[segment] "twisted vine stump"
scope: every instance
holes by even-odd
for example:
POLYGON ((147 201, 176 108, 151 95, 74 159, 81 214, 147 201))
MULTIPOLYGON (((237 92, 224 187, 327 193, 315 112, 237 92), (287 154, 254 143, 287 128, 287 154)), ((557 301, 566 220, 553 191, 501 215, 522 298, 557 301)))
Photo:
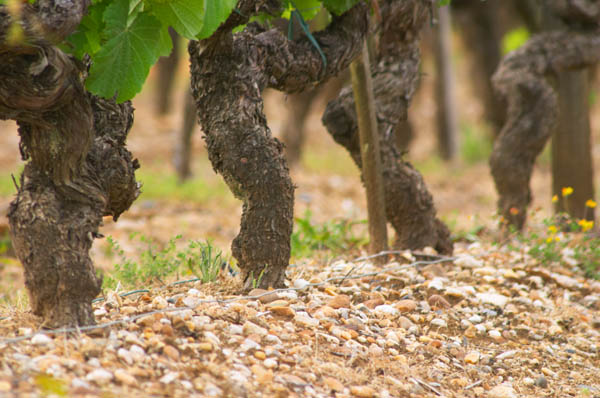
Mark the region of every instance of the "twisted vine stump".
POLYGON ((319 54, 306 37, 291 41, 276 29, 265 31, 256 24, 249 24, 243 32, 234 34, 230 31, 236 26, 247 23, 250 16, 260 10, 268 11, 274 2, 242 0, 238 3, 238 8, 210 39, 200 42, 191 42, 189 46, 191 61, 192 88, 210 159, 215 171, 221 174, 236 197, 244 202, 240 231, 232 244, 232 251, 244 276, 246 289, 252 287, 255 281, 259 287, 282 287, 290 255, 290 240, 293 222, 294 189, 283 153, 283 145, 271 135, 263 110, 262 90, 270 87, 289 93, 298 92, 338 74, 359 54, 368 27, 367 6, 361 3, 333 21, 327 29, 315 35, 328 61, 325 67, 319 54))
MULTIPOLYGON (((396 231, 396 239, 395 246, 408 249, 420 249, 429 245, 441 253, 450 254, 453 249, 448 228, 437 218, 433 200, 419 172, 409 163, 403 160, 395 145, 396 139, 394 135, 396 127, 407 118, 407 110, 418 80, 420 59, 419 44, 419 33, 424 24, 430 20, 432 2, 416 0, 396 1, 388 0, 379 2, 383 19, 379 43, 377 63, 373 66, 372 71, 381 148, 386 217, 396 231)), ((324 124, 336 142, 345 147, 358 167, 362 169, 356 111, 351 89, 346 87, 337 99, 329 103, 322 119, 324 124)))
POLYGON ((562 30, 538 34, 530 39, 524 46, 505 57, 493 78, 493 82, 498 94, 508 102, 507 119, 495 143, 490 160, 491 172, 499 195, 498 211, 506 223, 521 229, 525 224, 527 207, 531 201, 532 195, 529 185, 535 160, 552 134, 559 110, 559 103, 556 90, 553 86, 553 78, 563 71, 586 68, 600 62, 600 0, 584 3, 574 0, 558 0, 548 3, 554 13, 571 27, 571 30, 562 30))
POLYGON ((43 328, 94 324, 91 300, 100 293, 101 279, 97 277, 88 253, 104 216, 112 215, 115 219, 130 206, 140 192, 133 173, 138 165, 125 148, 125 139, 133 121, 133 107, 128 103, 119 105, 90 95, 83 89, 85 66, 66 55, 51 43, 60 41, 77 26, 86 9, 87 1, 39 0, 33 6, 24 4, 19 22, 0 6, 0 119, 15 119, 19 127, 21 153, 24 160, 29 160, 21 177, 16 199, 12 202, 8 213, 13 244, 17 255, 25 268, 25 280, 33 312, 43 318, 43 328), (7 33, 12 23, 20 23, 28 40, 15 44, 7 43, 7 33))

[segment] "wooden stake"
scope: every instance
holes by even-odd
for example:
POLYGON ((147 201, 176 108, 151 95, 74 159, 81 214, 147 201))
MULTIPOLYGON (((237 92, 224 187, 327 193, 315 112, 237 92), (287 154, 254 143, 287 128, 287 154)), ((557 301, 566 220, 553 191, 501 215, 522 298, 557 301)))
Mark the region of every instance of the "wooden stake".
POLYGON ((365 43, 362 52, 362 56, 358 58, 351 64, 350 68, 358 122, 360 141, 362 165, 362 173, 367 195, 370 243, 370 253, 376 253, 387 250, 387 235, 385 206, 382 179, 379 139, 372 80, 370 69, 369 53, 365 43))

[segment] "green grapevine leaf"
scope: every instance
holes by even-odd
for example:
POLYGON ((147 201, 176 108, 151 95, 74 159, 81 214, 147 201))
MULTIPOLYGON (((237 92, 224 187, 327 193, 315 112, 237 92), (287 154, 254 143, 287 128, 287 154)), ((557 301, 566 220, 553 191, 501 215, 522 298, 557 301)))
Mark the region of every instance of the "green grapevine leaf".
POLYGON ((210 37, 216 30, 230 15, 237 3, 237 0, 205 0, 205 5, 204 24, 201 31, 197 36, 198 39, 204 39, 210 37))
POLYGON ((165 49, 164 44, 161 40, 161 32, 165 30, 159 21, 147 12, 138 12, 134 19, 130 21, 129 6, 129 0, 115 0, 107 8, 104 14, 104 19, 106 23, 106 35, 110 38, 95 55, 86 84, 88 90, 97 95, 107 98, 117 95, 117 102, 122 102, 132 98, 140 91, 152 65, 156 62, 159 56, 165 49))
POLYGON ((164 25, 171 26, 182 36, 188 39, 194 39, 202 29, 206 5, 204 0, 174 0, 170 1, 158 0, 148 0, 147 2, 153 15, 157 17, 164 25))
POLYGON ((295 9, 299 11, 304 19, 308 21, 314 18, 318 13, 321 8, 321 0, 284 0, 283 5, 285 10, 282 15, 283 18, 290 19, 291 15, 291 11, 295 9))
POLYGON ((327 10, 333 13, 333 14, 340 15, 344 13, 362 0, 323 0, 323 4, 327 10))
POLYGON ((106 3, 102 3, 91 8, 88 14, 83 17, 81 22, 76 31, 67 37, 66 41, 71 47, 66 49, 68 51, 80 59, 86 54, 93 55, 101 49, 101 33, 104 28, 103 15, 106 7, 106 3))

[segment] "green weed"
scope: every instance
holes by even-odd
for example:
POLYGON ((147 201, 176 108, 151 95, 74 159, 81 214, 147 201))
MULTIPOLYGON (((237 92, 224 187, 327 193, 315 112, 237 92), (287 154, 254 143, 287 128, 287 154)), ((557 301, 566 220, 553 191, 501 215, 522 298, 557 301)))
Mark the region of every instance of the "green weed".
POLYGON ((311 219, 312 215, 311 210, 307 210, 302 218, 295 218, 295 222, 294 231, 291 238, 291 246, 292 256, 296 258, 304 258, 313 255, 315 251, 329 250, 334 255, 356 248, 367 243, 367 238, 360 236, 356 236, 353 231, 353 227, 360 224, 365 224, 367 221, 359 221, 339 220, 329 221, 319 225, 313 223, 311 219))
POLYGON ((119 282, 127 288, 133 288, 146 287, 158 283, 165 285, 168 280, 178 279, 182 276, 194 275, 204 283, 212 282, 217 279, 222 265, 226 263, 221 251, 213 247, 210 242, 190 241, 187 247, 181 250, 176 248, 176 241, 182 238, 177 236, 169 241, 163 248, 158 248, 157 244, 149 238, 141 236, 140 240, 147 248, 140 253, 138 261, 128 258, 117 241, 108 236, 107 240, 111 251, 117 255, 121 261, 114 265, 114 270, 104 277, 103 287, 109 289, 115 289, 119 282))
MULTIPOLYGON (((600 237, 593 232, 594 222, 583 219, 579 220, 572 218, 566 213, 559 213, 543 221, 546 229, 542 234, 534 231, 527 233, 512 232, 521 245, 509 246, 510 250, 522 251, 525 246, 527 253, 544 265, 560 264, 567 267, 577 267, 584 271, 585 275, 590 278, 600 279, 600 237)), ((563 196, 568 196, 573 192, 571 187, 563 188, 563 196)), ((586 205, 591 208, 596 207, 596 202, 589 200, 586 205)), ((556 195, 553 201, 557 200, 556 195)))

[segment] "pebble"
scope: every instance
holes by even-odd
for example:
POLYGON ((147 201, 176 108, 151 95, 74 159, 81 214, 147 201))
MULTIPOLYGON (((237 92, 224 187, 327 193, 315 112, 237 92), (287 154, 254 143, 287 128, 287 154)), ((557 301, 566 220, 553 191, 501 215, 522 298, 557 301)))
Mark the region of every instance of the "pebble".
POLYGON ((178 379, 179 377, 179 373, 177 372, 167 372, 163 377, 159 379, 159 382, 163 384, 169 384, 178 379))
MULTIPOLYGON (((411 312, 415 310, 417 306, 417 302, 413 300, 408 299, 404 299, 397 302, 395 306, 398 311, 403 312, 411 312)), ((375 311, 381 311, 381 307, 385 307, 383 305, 375 308, 375 311)))
POLYGON ((101 369, 96 369, 87 374, 86 379, 86 380, 97 383, 98 384, 105 384, 111 381, 114 377, 113 373, 110 372, 104 369, 100 368, 101 369))
POLYGON ((146 356, 146 354, 143 348, 137 345, 133 345, 129 348, 129 352, 135 361, 139 361, 143 360, 146 356))
POLYGON ((460 255, 454 262, 454 264, 460 267, 467 268, 478 268, 483 266, 484 264, 483 260, 476 259, 472 256, 468 255, 460 255))
POLYGON ((124 361, 129 365, 132 365, 134 360, 132 354, 127 349, 123 348, 119 348, 117 352, 117 356, 124 361))
POLYGON ((267 304, 273 301, 280 299, 280 295, 277 293, 273 292, 269 294, 267 290, 261 289, 254 289, 249 292, 248 296, 252 297, 259 296, 261 296, 257 299, 263 304, 267 304))
POLYGON ((511 385, 507 384, 501 384, 496 386, 489 391, 488 396, 490 398, 517 398, 517 395, 514 389, 511 385))
POLYGON ((165 345, 163 349, 163 353, 169 358, 172 360, 179 360, 180 354, 178 350, 174 347, 170 345, 165 345))
POLYGON ((243 326, 243 331, 246 336, 253 334, 256 334, 260 336, 264 336, 268 334, 268 330, 249 321, 246 321, 243 326))
POLYGON ((42 333, 39 333, 32 337, 31 342, 32 344, 37 345, 45 345, 53 343, 53 339, 47 335, 42 333))
POLYGON ((308 316, 308 314, 304 313, 297 313, 294 318, 294 321, 299 325, 311 328, 316 327, 319 325, 319 320, 308 316))
POLYGON ((523 380, 523 384, 527 386, 533 386, 535 384, 535 380, 534 379, 529 377, 525 377, 523 380))
POLYGON ((119 383, 132 386, 137 384, 137 382, 136 378, 123 369, 116 369, 114 373, 115 378, 119 383))
POLYGON ((252 339, 246 338, 240 346, 240 350, 244 352, 246 352, 250 350, 255 350, 260 348, 260 345, 252 339))
POLYGON ((429 323, 433 326, 440 328, 446 328, 447 326, 447 322, 444 320, 440 318, 435 318, 429 323))
POLYGON ((479 362, 480 356, 479 352, 473 351, 471 352, 470 352, 464 357, 464 361, 469 364, 476 364, 479 362))
POLYGON ((235 335, 242 335, 244 332, 244 328, 240 325, 234 324, 230 324, 229 327, 229 333, 235 335))
POLYGON ((374 397, 376 396, 376 392, 373 388, 366 386, 352 386, 350 389, 351 394, 357 397, 362 398, 369 398, 374 397))
POLYGON ((497 341, 503 340, 502 333, 497 330, 490 330, 488 333, 491 338, 497 341))
POLYGON ((442 309, 446 309, 451 307, 450 303, 444 298, 441 296, 436 294, 429 297, 427 303, 435 310, 442 309))
POLYGON ((344 385, 341 382, 334 378, 330 377, 324 377, 323 380, 324 384, 328 387, 329 390, 339 393, 342 393, 344 389, 344 385))
POLYGON ((263 365, 268 369, 273 369, 277 368, 278 364, 277 360, 276 360, 272 358, 268 358, 263 361, 263 365))
POLYGON ((407 318, 403 316, 400 316, 398 319, 398 323, 400 327, 406 330, 408 330, 412 327, 415 326, 413 322, 407 318))
POLYGON ((168 304, 167 300, 163 297, 161 296, 157 296, 152 300, 152 304, 153 308, 158 309, 162 309, 167 308, 168 304))
POLYGON ((438 291, 442 291, 444 288, 444 284, 447 279, 445 278, 435 277, 437 278, 432 279, 427 285, 428 288, 433 289, 438 291))
POLYGON ((272 313, 276 315, 285 317, 292 318, 296 315, 296 312, 291 308, 287 306, 272 306, 274 307, 269 307, 269 309, 272 313))
POLYGON ((483 318, 479 315, 476 314, 468 318, 468 321, 473 324, 478 324, 482 322, 483 320, 483 318))
POLYGON ((539 376, 535 381, 535 385, 541 388, 546 388, 548 387, 548 383, 547 379, 543 376, 539 376))
POLYGON ((304 289, 311 284, 310 283, 310 282, 304 279, 300 278, 298 279, 296 279, 293 284, 294 288, 299 289, 304 289))
POLYGON ((498 360, 502 360, 511 358, 519 351, 515 350, 510 350, 496 356, 497 361, 498 360))
POLYGON ((334 309, 347 308, 351 308, 352 304, 351 303, 350 297, 344 294, 339 294, 330 299, 327 304, 330 307, 334 309))
POLYGON ((503 308, 508 302, 509 298, 503 295, 495 293, 479 293, 475 295, 479 301, 483 304, 488 304, 503 308))
POLYGON ((374 308, 374 312, 377 313, 384 315, 390 315, 395 316, 393 315, 398 315, 399 313, 398 309, 390 305, 384 304, 385 305, 380 305, 374 308))

